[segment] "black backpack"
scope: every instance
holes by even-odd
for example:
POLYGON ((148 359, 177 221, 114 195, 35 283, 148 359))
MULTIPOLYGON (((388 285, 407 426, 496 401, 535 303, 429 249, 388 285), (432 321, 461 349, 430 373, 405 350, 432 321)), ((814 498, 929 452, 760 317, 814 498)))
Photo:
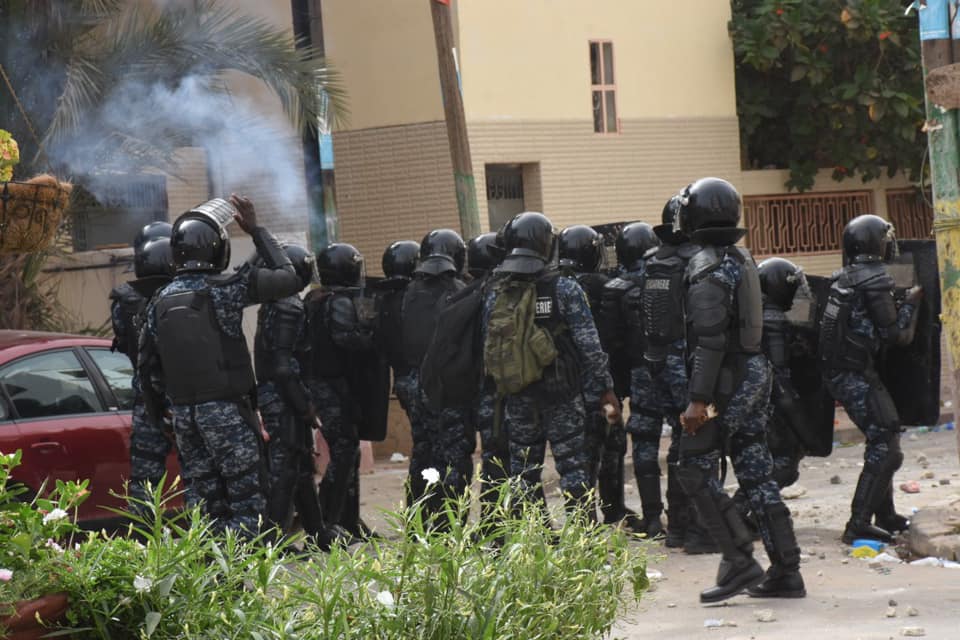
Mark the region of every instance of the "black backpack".
POLYGON ((485 280, 476 280, 466 287, 444 299, 436 327, 420 368, 420 385, 426 396, 428 408, 437 411, 446 408, 468 408, 474 406, 481 388, 483 372, 483 346, 481 338, 482 307, 486 292, 485 280))

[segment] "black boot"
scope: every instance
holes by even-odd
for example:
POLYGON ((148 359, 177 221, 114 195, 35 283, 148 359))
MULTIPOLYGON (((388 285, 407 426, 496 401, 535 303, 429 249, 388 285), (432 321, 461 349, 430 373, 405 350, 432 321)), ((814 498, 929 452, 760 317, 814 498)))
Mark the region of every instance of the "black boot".
POLYGON ((677 476, 678 468, 676 463, 670 462, 668 466, 667 488, 666 492, 667 502, 667 531, 665 545, 669 548, 680 548, 684 546, 684 541, 690 520, 690 504, 685 492, 680 484, 677 476))
POLYGON ((702 521, 694 506, 692 504, 689 509, 689 522, 685 532, 683 543, 683 550, 685 554, 692 555, 712 554, 720 552, 720 548, 712 536, 710 530, 702 521))
POLYGON ((876 508, 884 498, 889 482, 889 477, 880 477, 886 474, 865 465, 860 475, 851 504, 851 517, 846 526, 842 536, 843 543, 852 544, 854 540, 861 538, 876 540, 885 543, 893 543, 893 537, 888 530, 872 525, 871 518, 876 508))
POLYGON ((763 582, 749 589, 748 594, 752 597, 787 598, 802 598, 806 596, 805 585, 799 569, 800 563, 800 549, 797 543, 790 513, 785 505, 779 504, 770 508, 761 516, 763 525, 767 529, 771 542, 770 544, 765 543, 767 552, 771 562, 763 582))
POLYGON ((753 546, 750 534, 729 497, 725 496, 716 499, 704 493, 703 497, 699 496, 693 500, 707 529, 720 548, 722 555, 716 579, 716 585, 701 592, 699 600, 703 603, 719 602, 738 595, 763 580, 765 572, 752 556, 753 546))
POLYGON ((699 517, 721 550, 722 557, 718 570, 715 586, 701 592, 699 600, 703 603, 720 602, 739 594, 762 581, 764 576, 763 570, 753 557, 753 542, 731 499, 725 494, 715 495, 709 491, 707 473, 691 465, 680 467, 680 479, 697 511, 699 517))
POLYGON ((896 512, 894 504, 893 493, 893 487, 891 481, 874 515, 874 523, 879 527, 892 533, 898 533, 906 531, 910 525, 910 520, 906 517, 896 512))
POLYGON ((640 495, 643 514, 643 532, 649 540, 664 536, 664 530, 661 520, 661 515, 663 511, 663 504, 661 496, 661 486, 659 473, 655 474, 648 474, 637 477, 638 491, 640 495))

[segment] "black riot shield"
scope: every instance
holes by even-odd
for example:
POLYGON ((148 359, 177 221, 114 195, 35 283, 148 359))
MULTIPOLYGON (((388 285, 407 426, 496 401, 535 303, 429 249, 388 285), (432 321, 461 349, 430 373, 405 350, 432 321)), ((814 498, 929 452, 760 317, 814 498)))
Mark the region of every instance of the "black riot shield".
POLYGON ((918 284, 924 288, 924 296, 918 310, 919 315, 915 337, 909 346, 887 348, 879 359, 878 368, 881 379, 893 398, 903 425, 936 425, 940 415, 940 375, 941 359, 940 342, 941 326, 939 321, 941 306, 936 247, 935 240, 899 240, 898 244, 899 254, 887 267, 896 284, 895 296, 899 303, 908 288, 918 284))
POLYGON ((788 316, 794 329, 790 353, 791 380, 799 398, 795 404, 795 415, 784 419, 803 447, 807 456, 826 457, 832 453, 835 415, 835 402, 823 383, 818 360, 819 322, 831 285, 830 278, 818 276, 806 276, 806 286, 799 288, 788 316))
MULTIPOLYGON (((357 424, 360 440, 381 441, 386 438, 391 384, 390 369, 386 355, 380 350, 372 349, 364 351, 352 352, 345 365, 346 378, 357 424)), ((354 300, 361 325, 372 327, 376 325, 379 314, 377 297, 369 296, 366 291, 360 291, 354 300)))

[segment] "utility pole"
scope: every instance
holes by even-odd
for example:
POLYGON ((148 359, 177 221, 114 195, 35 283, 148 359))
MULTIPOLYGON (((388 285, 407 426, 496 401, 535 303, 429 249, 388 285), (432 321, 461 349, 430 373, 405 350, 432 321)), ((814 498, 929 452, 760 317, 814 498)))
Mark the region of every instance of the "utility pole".
POLYGON ((454 42, 450 0, 428 0, 431 9, 437 52, 439 73, 449 145, 453 169, 461 233, 466 240, 472 238, 480 234, 479 213, 462 97, 454 52, 454 42))
MULTIPOLYGON (((960 371, 955 367, 960 360, 960 173, 960 154, 958 150, 958 130, 957 109, 960 105, 960 84, 956 79, 960 78, 960 65, 953 65, 955 39, 960 38, 960 25, 952 24, 951 8, 956 9, 956 0, 927 0, 916 4, 919 13, 921 46, 926 108, 926 130, 928 134, 934 210, 934 229, 936 237, 941 289, 942 316, 953 379, 953 408, 955 429, 958 422, 957 390, 960 385, 960 371)), ((960 431, 956 432, 960 446, 960 431)))

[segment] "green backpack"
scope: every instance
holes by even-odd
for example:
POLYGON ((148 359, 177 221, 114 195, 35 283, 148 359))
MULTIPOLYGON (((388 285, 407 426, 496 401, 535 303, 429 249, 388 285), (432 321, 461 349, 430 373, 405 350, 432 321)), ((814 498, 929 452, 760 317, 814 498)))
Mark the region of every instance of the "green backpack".
POLYGON ((485 371, 495 382, 498 395, 503 396, 517 393, 541 379, 545 368, 556 360, 558 353, 551 333, 535 323, 537 298, 537 287, 534 281, 506 277, 495 282, 494 287, 496 297, 488 322, 484 347, 483 359, 485 371))

